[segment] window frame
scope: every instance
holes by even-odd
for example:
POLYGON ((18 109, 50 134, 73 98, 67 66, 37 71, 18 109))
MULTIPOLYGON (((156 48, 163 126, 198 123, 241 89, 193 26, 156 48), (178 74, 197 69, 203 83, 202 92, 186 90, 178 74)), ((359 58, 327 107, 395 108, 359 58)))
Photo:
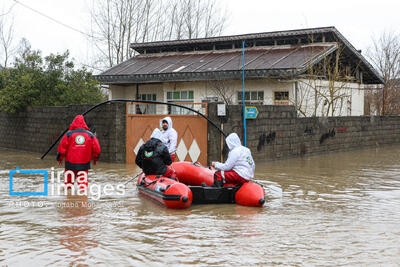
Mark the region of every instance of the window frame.
MULTIPOLYGON (((166 100, 166 102, 173 103, 188 103, 193 102, 194 104, 194 91, 192 90, 182 90, 178 91, 167 91, 166 100), (182 93, 186 94, 187 98, 182 98, 182 93), (170 99, 169 96, 173 96, 170 99), (177 96, 177 98, 174 97, 177 96)), ((192 114, 192 112, 188 110, 177 107, 174 107, 168 106, 168 114, 175 115, 187 115, 192 114)), ((188 104, 183 104, 183 105, 188 107, 193 108, 194 105, 188 104)))
MULTIPOLYGON (((245 105, 256 104, 263 104, 264 102, 264 91, 262 90, 254 90, 250 91, 245 91, 245 105), (255 93, 256 93, 255 98, 257 99, 252 99, 255 93)), ((244 92, 240 91, 237 91, 237 102, 240 106, 242 104, 243 100, 242 93, 244 92)))
MULTIPOLYGON (((153 104, 152 104, 141 103, 137 105, 137 109, 136 114, 156 114, 156 106, 153 104)), ((138 94, 137 99, 139 100, 143 100, 148 101, 146 100, 152 101, 156 101, 157 99, 157 94, 153 93, 141 93, 143 94, 138 94)))
POLYGON ((289 105, 289 98, 290 100, 289 90, 275 90, 277 91, 273 91, 273 99, 274 105, 289 105), (280 99, 278 100, 276 96, 277 93, 287 93, 287 99, 280 99))

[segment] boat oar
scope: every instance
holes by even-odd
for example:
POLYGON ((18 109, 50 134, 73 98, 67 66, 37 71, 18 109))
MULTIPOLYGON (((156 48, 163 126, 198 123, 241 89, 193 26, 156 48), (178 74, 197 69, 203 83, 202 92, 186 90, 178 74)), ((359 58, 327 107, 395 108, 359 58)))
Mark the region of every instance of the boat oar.
POLYGON ((141 173, 142 175, 142 172, 139 172, 139 173, 134 176, 134 177, 130 179, 126 182, 123 184, 125 185, 137 178, 141 173))
POLYGON ((277 193, 278 193, 281 197, 283 192, 282 188, 279 187, 271 184, 267 184, 266 185, 265 180, 252 180, 252 182, 254 182, 277 193))

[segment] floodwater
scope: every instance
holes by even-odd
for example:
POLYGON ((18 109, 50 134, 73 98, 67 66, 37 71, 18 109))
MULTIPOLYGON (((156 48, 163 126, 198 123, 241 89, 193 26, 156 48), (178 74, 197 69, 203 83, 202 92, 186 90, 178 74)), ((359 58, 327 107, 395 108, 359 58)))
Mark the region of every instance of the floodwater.
MULTIPOLYGON (((41 162, 39 154, 0 149, 0 266, 109 265, 158 266, 162 265, 261 266, 281 265, 286 266, 398 266, 400 259, 400 146, 317 156, 257 164, 256 179, 267 186, 268 200, 263 208, 253 208, 234 205, 196 205, 186 210, 169 210, 139 195, 133 183, 127 185, 124 193, 117 191, 106 196, 91 195, 87 196, 9 196, 9 170, 19 166, 21 170, 61 169, 51 156, 41 162)), ((125 182, 137 172, 134 166, 100 163, 90 172, 91 184, 109 188, 125 182)), ((16 174, 13 178, 13 191, 41 190, 43 176, 32 174, 16 174)))

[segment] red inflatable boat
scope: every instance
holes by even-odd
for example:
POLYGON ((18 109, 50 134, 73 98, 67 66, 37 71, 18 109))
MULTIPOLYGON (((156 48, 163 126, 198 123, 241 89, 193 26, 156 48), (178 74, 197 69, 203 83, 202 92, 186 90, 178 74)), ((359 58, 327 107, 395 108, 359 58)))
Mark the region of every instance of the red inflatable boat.
POLYGON ((193 203, 205 204, 212 203, 236 203, 240 205, 260 207, 265 203, 265 192, 263 188, 260 184, 252 182, 248 182, 241 185, 225 184, 223 188, 211 187, 209 186, 213 184, 215 170, 208 168, 197 163, 185 162, 174 162, 171 166, 175 171, 180 182, 189 186, 193 194, 193 203))
POLYGON ((142 173, 137 180, 137 187, 140 193, 164 205, 168 208, 179 209, 187 208, 191 206, 193 196, 191 191, 188 186, 175 180, 158 175, 150 175, 146 176, 142 173))
POLYGON ((201 165, 197 163, 185 162, 173 162, 171 166, 175 171, 179 181, 187 185, 196 186, 201 186, 203 182, 208 186, 212 185, 214 182, 214 176, 215 170, 211 170, 211 169, 201 165))

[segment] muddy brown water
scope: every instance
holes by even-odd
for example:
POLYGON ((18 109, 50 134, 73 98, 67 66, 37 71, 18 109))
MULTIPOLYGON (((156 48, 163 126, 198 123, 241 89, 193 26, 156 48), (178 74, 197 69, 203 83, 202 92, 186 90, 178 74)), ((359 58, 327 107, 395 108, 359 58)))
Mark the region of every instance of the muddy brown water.
MULTIPOLYGON (((89 197, 53 194, 49 196, 9 196, 9 171, 18 167, 22 170, 52 169, 62 170, 51 156, 42 161, 39 154, 0 149, 0 266, 109 265, 156 266, 164 265, 261 266, 271 265, 310 266, 398 266, 400 260, 400 146, 333 154, 256 164, 256 179, 267 186, 266 191, 269 197, 263 209, 230 205, 194 205, 186 210, 169 210, 139 195, 134 184, 128 184, 124 192, 118 191, 105 195, 90 194, 89 197)), ((124 183, 138 171, 135 167, 122 164, 100 163, 90 171, 91 185, 111 188, 124 183)), ((22 173, 13 175, 13 192, 43 190, 43 175, 22 173)))

